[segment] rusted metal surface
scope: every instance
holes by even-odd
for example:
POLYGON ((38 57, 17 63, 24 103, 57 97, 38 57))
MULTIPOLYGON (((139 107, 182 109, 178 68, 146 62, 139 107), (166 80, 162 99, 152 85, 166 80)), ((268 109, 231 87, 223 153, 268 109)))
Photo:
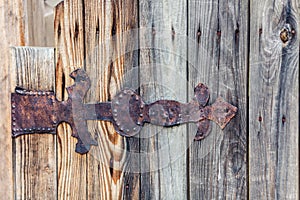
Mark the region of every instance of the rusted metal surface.
POLYGON ((218 98, 214 104, 207 106, 209 99, 209 92, 208 87, 200 83, 196 86, 194 91, 195 95, 192 101, 188 103, 182 103, 172 100, 159 100, 150 104, 146 104, 139 95, 132 90, 128 89, 122 91, 117 94, 111 102, 105 102, 94 104, 84 104, 83 99, 91 84, 90 80, 85 71, 78 69, 71 73, 70 77, 74 79, 75 83, 66 89, 70 97, 65 101, 58 101, 53 92, 35 91, 27 91, 18 87, 11 96, 12 104, 12 136, 15 137, 25 134, 38 133, 50 133, 55 134, 57 126, 62 122, 66 122, 70 124, 73 131, 72 136, 78 139, 76 146, 76 152, 83 154, 88 152, 92 145, 97 145, 96 141, 88 131, 87 124, 87 120, 103 120, 112 122, 117 133, 123 136, 131 137, 139 133, 142 127, 146 123, 150 123, 154 125, 169 127, 191 122, 198 124, 198 130, 195 137, 195 141, 205 138, 210 132, 210 120, 215 122, 223 129, 236 114, 237 108, 226 102, 222 98, 218 98))

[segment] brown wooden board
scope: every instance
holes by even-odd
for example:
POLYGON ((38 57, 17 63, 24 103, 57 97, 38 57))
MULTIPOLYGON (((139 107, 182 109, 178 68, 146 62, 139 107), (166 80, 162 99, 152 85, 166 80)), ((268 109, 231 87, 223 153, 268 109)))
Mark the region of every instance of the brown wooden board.
MULTIPOLYGON (((232 1, 228 2, 208 1, 189 1, 188 8, 188 37, 189 79, 191 85, 201 82, 205 83, 209 88, 211 93, 210 102, 214 102, 219 95, 238 108, 237 116, 230 122, 223 131, 211 122, 211 132, 209 136, 202 141, 192 143, 189 152, 189 198, 194 199, 247 199, 247 91, 248 31, 248 3, 245 1, 232 1)), ((194 92, 189 89, 189 98, 194 92)), ((191 132, 193 127, 189 126, 191 132)))
MULTIPOLYGON (((187 1, 154 0, 154 1, 141 0, 139 3, 139 23, 140 29, 139 33, 140 37, 140 91, 146 102, 153 102, 159 99, 167 99, 176 100, 182 102, 187 102, 187 94, 186 90, 187 86, 187 71, 186 67, 187 47, 186 33, 187 27, 187 1)), ((141 177, 140 195, 141 199, 187 199, 187 156, 186 152, 187 134, 187 126, 183 125, 172 128, 164 128, 151 125, 146 125, 140 133, 140 155, 141 177)))
POLYGON ((13 172, 12 157, 13 153, 12 150, 11 127, 10 113, 11 113, 10 97, 11 87, 10 81, 11 77, 11 56, 10 45, 24 45, 23 40, 24 29, 21 25, 23 22, 23 17, 19 15, 19 10, 18 6, 17 1, 1 0, 0 3, 0 27, 2 31, 0 33, 0 44, 2 51, 0 55, 1 68, 0 77, 0 82, 2 90, 0 93, 0 128, 1 132, 0 137, 0 151, 3 152, 1 159, 0 170, 0 196, 5 199, 9 200, 13 199, 13 172))
MULTIPOLYGON (((92 85, 88 93, 86 100, 88 102, 96 102, 111 101, 115 94, 125 87, 132 87, 138 80, 138 75, 137 70, 132 69, 137 66, 137 60, 136 49, 138 42, 136 31, 131 32, 131 30, 137 28, 137 0, 131 0, 127 1, 118 0, 114 1, 85 1, 84 7, 85 25, 84 29, 85 35, 85 68, 91 79, 92 85), (127 74, 131 74, 130 78, 127 74)), ((138 151, 138 140, 131 138, 126 138, 118 135, 111 122, 89 121, 89 129, 92 134, 97 136, 98 146, 93 148, 88 155, 88 164, 87 168, 88 172, 87 187, 88 199, 138 199, 139 193, 139 175, 131 172, 131 167, 136 162, 129 157, 131 151, 138 151)))
POLYGON ((250 34, 250 81, 249 85, 250 89, 249 96, 250 97, 249 112, 249 199, 299 199, 299 35, 299 1, 295 0, 281 1, 271 1, 263 2, 254 0, 250 3, 251 10, 250 15, 256 17, 251 17, 250 24, 251 29, 250 34))
MULTIPOLYGON (((57 6, 55 12, 55 19, 54 26, 55 36, 56 58, 56 92, 58 100, 66 100, 68 97, 65 88, 73 84, 69 74, 74 70, 78 68, 82 68, 84 64, 84 34, 83 1, 65 1, 57 6)), ((75 152, 75 148, 77 140, 71 136, 72 131, 70 126, 66 124, 61 124, 58 128, 57 134, 58 174, 58 199, 85 199, 87 194, 86 188, 87 178, 87 155, 81 155, 75 152)))
MULTIPOLYGON (((14 181, 14 195, 15 199, 56 199, 57 191, 57 186, 56 179, 57 175, 56 166, 56 135, 31 134, 33 135, 24 135, 13 139, 13 146, 12 150, 14 153, 13 157, 14 181)), ((11 83, 12 87, 18 86, 28 90, 39 90, 54 91, 54 73, 54 48, 48 48, 16 47, 12 48, 11 74, 12 73, 11 83)))
POLYGON ((2 89, 1 96, 1 100, 2 100, 0 109, 2 114, 1 129, 3 132, 0 137, 1 147, 1 151, 5 152, 0 169, 0 183, 1 181, 0 194, 1 198, 6 199, 13 199, 13 186, 12 169, 13 171, 12 153, 14 153, 14 149, 12 149, 12 140, 10 136, 10 120, 8 121, 10 114, 10 92, 12 92, 15 86, 10 84, 10 79, 15 79, 11 68, 15 65, 11 63, 11 46, 29 45, 52 46, 49 41, 53 40, 53 35, 49 34, 49 30, 53 30, 53 20, 46 20, 50 17, 45 17, 45 13, 47 13, 47 9, 44 4, 44 2, 39 2, 33 7, 36 9, 32 9, 31 2, 25 2, 15 0, 13 1, 1 0, 0 3, 1 15, 0 19, 1 33, 1 40, 0 45, 2 49, 2 52, 0 57, 2 65, 1 72, 1 85, 2 89), (52 26, 48 27, 51 22, 52 26), (34 10, 39 12, 31 12, 34 10), (35 38, 33 43, 33 38, 35 38))

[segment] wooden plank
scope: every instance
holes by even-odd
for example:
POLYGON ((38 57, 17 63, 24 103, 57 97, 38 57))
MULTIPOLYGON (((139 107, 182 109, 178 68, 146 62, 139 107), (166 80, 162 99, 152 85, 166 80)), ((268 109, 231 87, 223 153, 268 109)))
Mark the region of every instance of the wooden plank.
MULTIPOLYGON (((191 199, 247 199, 247 166, 246 162, 247 156, 247 63, 248 44, 247 42, 248 36, 248 2, 231 1, 219 3, 215 1, 190 1, 188 7, 189 12, 188 17, 188 30, 189 40, 188 44, 189 64, 189 76, 190 84, 194 86, 199 82, 205 83, 209 87, 211 95, 210 99, 210 103, 214 102, 219 95, 230 103, 238 107, 238 111, 237 115, 227 126, 224 130, 219 130, 221 129, 211 122, 211 132, 209 136, 201 142, 192 142, 189 154, 190 158, 189 163, 190 169, 189 178, 190 187, 189 195, 191 199)), ((193 90, 189 89, 189 97, 192 97, 193 90)), ((191 131, 196 128, 189 126, 191 131)), ((191 132, 188 135, 196 134, 191 132)))
POLYGON ((250 24, 251 28, 250 37, 250 84, 249 127, 249 199, 299 199, 299 35, 299 1, 295 0, 281 1, 268 1, 262 4, 261 1, 251 1, 251 16, 257 16, 251 18, 250 24), (285 33, 289 34, 287 39, 285 33))
POLYGON ((54 20, 53 13, 53 6, 52 8, 48 6, 45 2, 46 1, 38 0, 39 1, 33 0, 27 0, 23 2, 25 19, 26 19, 25 23, 26 23, 25 29, 27 36, 28 34, 27 41, 28 39, 27 44, 33 46, 50 47, 54 47, 54 31, 53 24, 54 20))
MULTIPOLYGON (((73 84, 69 74, 74 70, 83 66, 84 58, 84 32, 83 23, 84 25, 83 16, 83 6, 82 1, 65 1, 57 5, 55 12, 55 22, 54 27, 55 33, 56 59, 56 91, 58 99, 65 100, 68 98, 65 88, 73 84)), ((66 124, 63 124, 58 127, 58 172, 58 199, 85 199, 86 197, 87 170, 86 165, 87 159, 86 155, 80 155, 74 151, 77 141, 75 138, 71 137, 72 132, 70 126, 66 124)))
MULTIPOLYGON (((155 0, 151 1, 143 0, 139 0, 140 47, 140 88, 141 94, 148 103, 153 102, 159 99, 171 99, 183 102, 187 102, 187 72, 186 68, 187 54, 187 42, 186 38, 187 20, 187 2, 182 0, 176 1, 162 0, 164 1, 155 0)), ((139 135, 140 139, 141 193, 141 199, 187 199, 187 156, 186 151, 187 127, 184 125, 172 128, 165 128, 149 125, 144 127, 139 135)))
POLYGON ((0 194, 1 198, 9 200, 13 199, 13 183, 12 148, 12 140, 10 136, 11 132, 10 110, 11 108, 10 101, 11 83, 10 85, 11 74, 10 63, 11 57, 10 46, 15 45, 24 45, 25 32, 23 27, 24 19, 22 15, 22 6, 19 2, 19 0, 0 0, 0 26, 1 30, 0 35, 0 44, 2 51, 0 55, 1 68, 0 77, 0 84, 2 89, 0 93, 0 128, 1 132, 0 137, 0 151, 4 153, 1 155, 0 176, 0 194))
MULTIPOLYGON (((126 87, 134 88, 134 84, 138 81, 138 71, 133 69, 138 64, 137 47, 138 46, 137 31, 132 30, 138 26, 137 19, 137 9, 138 7, 137 0, 121 1, 104 1, 86 1, 84 6, 85 18, 85 29, 86 69, 92 81, 92 85, 86 99, 87 102, 97 102, 110 101, 121 88, 126 87)), ((90 132, 98 137, 98 146, 93 148, 88 155, 88 199, 139 199, 139 174, 133 174, 134 160, 130 158, 130 152, 134 151, 138 151, 138 139, 134 138, 127 139, 117 134, 110 122, 92 121, 88 123, 90 132)))
MULTIPOLYGON (((0 135, 0 139, 1 145, 0 150, 6 153, 3 155, 2 162, 6 164, 0 165, 0 180, 1 184, 0 191, 0 196, 4 199, 12 199, 14 191, 13 190, 13 181, 12 152, 7 150, 12 150, 12 140, 9 133, 11 132, 10 123, 10 106, 10 97, 11 87, 10 79, 15 77, 10 76, 11 74, 11 69, 9 68, 11 65, 10 59, 11 57, 9 46, 32 45, 34 44, 30 42, 30 37, 28 31, 28 24, 31 24, 31 20, 39 18, 36 16, 37 12, 31 13, 36 17, 28 18, 27 16, 28 10, 24 1, 16 0, 11 1, 5 0, 0 1, 1 18, 0 16, 1 38, 0 44, 3 51, 0 56, 0 60, 2 64, 0 79, 2 88, 6 88, 1 91, 1 98, 0 110, 2 114, 0 126, 4 133, 0 135)), ((45 43, 45 37, 42 37, 40 43, 42 47, 45 43)), ((48 31, 43 30, 43 33, 34 32, 36 34, 44 35, 43 34, 48 31)), ((48 192, 44 193, 48 195, 48 192)), ((36 31, 41 29, 38 28, 36 31)), ((53 21, 50 23, 53 24, 53 21)), ((49 141, 50 143, 53 141, 49 141)))
MULTIPOLYGON (((57 190, 56 177, 56 136, 47 134, 38 134, 34 135, 28 135, 20 136, 13 140, 13 147, 12 151, 14 152, 13 158, 14 180, 14 192, 15 199, 56 199, 57 190)), ((30 90, 49 90, 53 91, 55 82, 54 75, 54 48, 49 48, 16 47, 12 49, 12 67, 11 71, 13 75, 12 78, 12 88, 18 86, 30 90)))

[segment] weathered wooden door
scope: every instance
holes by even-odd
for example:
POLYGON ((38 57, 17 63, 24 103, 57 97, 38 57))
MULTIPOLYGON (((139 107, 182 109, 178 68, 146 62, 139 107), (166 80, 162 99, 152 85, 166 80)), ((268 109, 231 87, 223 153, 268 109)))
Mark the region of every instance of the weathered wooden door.
MULTIPOLYGON (((0 148, 3 158, 0 170, 0 195, 5 199, 299 199, 299 93, 299 2, 295 0, 279 1, 275 0, 262 2, 258 0, 245 1, 159 0, 90 0, 66 0, 55 7, 54 34, 55 48, 20 47, 6 48, 5 64, 1 73, 2 86, 6 89, 1 95, 1 122, 0 148), (84 102, 110 101, 118 91, 126 87, 137 90, 147 103, 160 99, 172 99, 186 103, 192 98, 194 86, 201 81, 211 89, 210 103, 220 96, 238 108, 238 114, 223 131, 212 123, 210 134, 204 141, 192 141, 197 129, 193 124, 179 126, 172 128, 163 128, 151 125, 145 126, 140 134, 131 138, 122 137, 116 133, 111 123, 99 121, 88 121, 89 132, 97 136, 98 145, 85 155, 80 155, 75 152, 76 139, 71 137, 72 130, 68 124, 59 125, 57 135, 41 134, 25 135, 11 140, 10 102, 9 96, 16 85, 33 90, 54 90, 59 100, 67 99, 66 87, 72 85, 72 80, 68 75, 77 68, 84 68, 91 79, 92 84, 84 102)), ((23 30, 24 21, 13 17, 19 15, 13 12, 4 13, 12 26, 23 30)), ((14 45, 25 45, 23 34, 19 34, 14 45)), ((1 11, 8 2, 1 1, 1 11)), ((12 1, 20 8, 22 2, 12 1)), ((3 38, 9 38, 9 32, 3 38)))

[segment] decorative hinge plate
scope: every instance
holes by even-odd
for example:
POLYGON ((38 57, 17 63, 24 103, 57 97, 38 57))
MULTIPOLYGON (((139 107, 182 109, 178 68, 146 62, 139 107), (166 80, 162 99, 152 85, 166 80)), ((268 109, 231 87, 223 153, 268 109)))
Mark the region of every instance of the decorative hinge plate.
POLYGON ((87 120, 103 120, 112 122, 117 133, 123 136, 129 137, 138 134, 145 123, 150 123, 155 125, 169 127, 191 122, 198 124, 198 130, 194 140, 199 140, 205 138, 209 132, 209 120, 214 121, 223 129, 227 124, 235 115, 237 111, 236 107, 226 102, 220 97, 211 105, 207 106, 209 98, 209 92, 207 86, 201 83, 196 86, 194 90, 195 95, 191 102, 187 103, 182 103, 172 100, 159 100, 150 104, 146 104, 138 94, 134 90, 126 89, 118 93, 111 102, 104 102, 93 104, 84 104, 83 100, 86 93, 90 88, 91 82, 85 71, 78 68, 69 75, 75 80, 75 84, 67 88, 69 98, 65 101, 58 101, 55 97, 54 92, 48 91, 28 91, 21 88, 17 87, 11 96, 12 108, 12 137, 16 137, 20 135, 36 133, 48 133, 55 134, 57 126, 62 122, 66 122, 70 124, 73 131, 72 136, 77 138, 76 151, 81 154, 87 153, 90 149, 90 145, 97 145, 96 141, 88 131, 87 124, 87 120))

